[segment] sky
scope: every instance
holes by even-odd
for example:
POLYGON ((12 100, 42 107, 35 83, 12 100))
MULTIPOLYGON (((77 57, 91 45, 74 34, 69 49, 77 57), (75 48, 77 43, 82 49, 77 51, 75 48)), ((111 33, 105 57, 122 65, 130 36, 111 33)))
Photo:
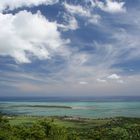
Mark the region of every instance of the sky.
POLYGON ((140 96, 140 0, 1 0, 0 3, 0 96, 79 96, 140 96))

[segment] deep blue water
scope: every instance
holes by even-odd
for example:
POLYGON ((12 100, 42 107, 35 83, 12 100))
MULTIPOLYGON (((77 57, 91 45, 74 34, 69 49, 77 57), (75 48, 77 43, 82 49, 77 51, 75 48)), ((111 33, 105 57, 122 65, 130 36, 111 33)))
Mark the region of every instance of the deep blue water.
POLYGON ((3 97, 1 98, 0 99, 0 112, 7 114, 21 115, 25 115, 46 116, 75 116, 84 117, 97 118, 114 117, 118 116, 135 117, 140 117, 140 97, 3 97))

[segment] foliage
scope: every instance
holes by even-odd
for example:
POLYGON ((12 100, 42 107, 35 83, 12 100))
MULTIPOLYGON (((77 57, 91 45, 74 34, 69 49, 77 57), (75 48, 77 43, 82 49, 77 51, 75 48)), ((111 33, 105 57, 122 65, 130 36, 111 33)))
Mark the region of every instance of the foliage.
POLYGON ((55 119, 41 118, 31 123, 24 123, 17 125, 12 125, 8 116, 2 116, 1 114, 0 119, 0 140, 113 140, 139 140, 140 138, 140 119, 132 118, 119 118, 99 120, 94 121, 96 120, 84 121, 86 120, 80 121, 76 121, 74 122, 76 127, 68 125, 66 124, 72 124, 73 122, 71 121, 61 120, 62 121, 64 125, 59 125, 60 118, 55 119))

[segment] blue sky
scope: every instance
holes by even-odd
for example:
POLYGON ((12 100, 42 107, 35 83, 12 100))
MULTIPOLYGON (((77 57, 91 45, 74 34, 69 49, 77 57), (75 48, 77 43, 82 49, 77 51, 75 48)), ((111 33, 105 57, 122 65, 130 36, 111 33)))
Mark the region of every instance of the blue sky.
POLYGON ((140 45, 139 41, 140 35, 140 0, 67 0, 30 0, 26 1, 20 0, 2 0, 0 4, 0 74, 0 96, 105 96, 109 95, 114 96, 128 96, 140 95, 140 45))

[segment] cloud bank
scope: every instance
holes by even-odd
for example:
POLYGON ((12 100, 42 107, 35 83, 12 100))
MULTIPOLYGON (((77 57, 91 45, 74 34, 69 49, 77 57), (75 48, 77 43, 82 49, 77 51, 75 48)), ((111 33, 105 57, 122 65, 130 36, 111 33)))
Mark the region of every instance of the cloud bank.
POLYGON ((139 24, 140 20, 140 13, 135 6, 139 4, 134 1, 135 5, 130 5, 129 1, 109 0, 104 0, 100 1, 94 0, 77 1, 69 0, 64 1, 52 0, 31 0, 27 1, 17 0, 3 0, 0 4, 0 26, 1 30, 0 39, 0 88, 3 93, 9 93, 13 92, 24 93, 38 93, 44 95, 86 95, 112 95, 132 95, 133 89, 135 94, 139 95, 140 73, 139 61, 140 59, 140 50, 139 46, 140 26, 139 24))

